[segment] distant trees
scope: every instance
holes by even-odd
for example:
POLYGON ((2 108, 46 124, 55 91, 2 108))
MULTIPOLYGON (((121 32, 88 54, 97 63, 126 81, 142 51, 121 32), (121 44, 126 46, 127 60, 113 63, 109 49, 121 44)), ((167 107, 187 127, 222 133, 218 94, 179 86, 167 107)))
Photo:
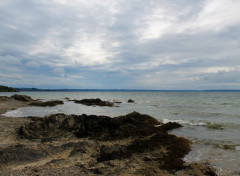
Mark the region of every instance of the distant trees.
POLYGON ((0 85, 0 92, 18 92, 18 90, 14 89, 14 88, 0 85))

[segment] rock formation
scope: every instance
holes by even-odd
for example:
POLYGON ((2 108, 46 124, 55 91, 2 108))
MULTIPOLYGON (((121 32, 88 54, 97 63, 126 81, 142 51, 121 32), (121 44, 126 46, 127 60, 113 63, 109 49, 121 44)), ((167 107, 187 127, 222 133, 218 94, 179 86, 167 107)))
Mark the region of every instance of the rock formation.
POLYGON ((108 101, 104 101, 98 98, 94 99, 90 99, 74 100, 68 100, 70 101, 74 101, 75 103, 82 104, 89 106, 106 106, 113 107, 114 105, 114 103, 108 101))
POLYGON ((50 106, 50 107, 58 105, 64 104, 64 102, 60 100, 52 100, 44 102, 40 101, 35 101, 29 104, 31 106, 36 106, 43 107, 50 106))
POLYGON ((10 97, 16 100, 26 102, 30 102, 34 100, 29 96, 25 95, 14 94, 14 95, 10 97))

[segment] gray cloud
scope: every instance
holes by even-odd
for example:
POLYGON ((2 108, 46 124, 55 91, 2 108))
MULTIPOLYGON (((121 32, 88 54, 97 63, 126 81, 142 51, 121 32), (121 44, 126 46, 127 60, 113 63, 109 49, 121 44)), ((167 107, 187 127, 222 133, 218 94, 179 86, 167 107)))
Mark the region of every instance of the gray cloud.
POLYGON ((115 0, 98 1, 92 0, 88 1, 46 0, 39 1, 35 0, 10 0, 0 3, 0 83, 19 87, 23 86, 85 88, 131 88, 170 89, 235 88, 240 88, 238 76, 240 76, 239 67, 240 29, 240 2, 236 0, 183 0, 179 1, 173 0, 148 1, 140 0, 127 1, 115 0))

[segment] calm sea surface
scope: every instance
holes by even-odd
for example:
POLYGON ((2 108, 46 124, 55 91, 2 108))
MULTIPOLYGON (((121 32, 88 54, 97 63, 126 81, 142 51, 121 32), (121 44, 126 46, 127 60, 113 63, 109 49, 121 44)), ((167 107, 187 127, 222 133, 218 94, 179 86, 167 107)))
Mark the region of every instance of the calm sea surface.
MULTIPOLYGON (((107 92, 97 91, 91 92, 20 92, 20 94, 28 95, 35 99, 41 99, 45 100, 54 99, 64 99, 64 105, 59 105, 55 107, 26 107, 8 112, 4 115, 13 117, 34 116, 43 116, 54 113, 77 114, 88 114, 105 115, 113 117, 126 114, 135 111, 153 116, 159 120, 165 122, 174 121, 183 124, 185 127, 171 131, 171 133, 189 138, 193 141, 193 150, 185 158, 186 162, 201 161, 206 161, 215 167, 220 175, 239 175, 240 171, 240 92, 121 92, 111 91, 107 92), (95 98, 100 98, 103 100, 113 101, 114 100, 123 102, 117 107, 92 107, 65 101, 64 97, 68 97, 72 99, 95 98), (133 99, 136 103, 127 103, 127 99, 133 99)), ((0 93, 0 96, 10 96, 14 93, 0 93)))

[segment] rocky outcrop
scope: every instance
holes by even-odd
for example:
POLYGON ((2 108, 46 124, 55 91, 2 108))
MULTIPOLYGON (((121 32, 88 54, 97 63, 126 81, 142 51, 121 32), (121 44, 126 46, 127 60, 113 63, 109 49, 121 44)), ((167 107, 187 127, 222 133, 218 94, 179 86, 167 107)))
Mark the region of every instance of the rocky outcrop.
MULTIPOLYGON (((34 169, 46 176, 49 171, 55 170, 55 173, 77 175, 82 172, 86 175, 96 175, 94 174, 110 175, 171 175, 175 174, 181 176, 189 174, 212 175, 215 173, 210 167, 201 165, 201 169, 197 169, 194 165, 186 165, 182 158, 191 150, 190 141, 184 138, 169 134, 167 131, 172 129, 181 127, 181 125, 176 123, 169 123, 163 124, 154 118, 147 115, 134 112, 126 115, 113 118, 105 116, 87 115, 72 115, 58 114, 46 116, 45 118, 36 118, 30 117, 33 121, 20 127, 17 132, 20 139, 28 139, 30 143, 35 141, 39 144, 43 144, 38 148, 41 155, 37 155, 37 158, 44 156, 42 153, 46 153, 50 156, 57 156, 40 166, 34 169)), ((21 170, 20 172, 28 173, 31 170, 21 170)), ((31 155, 32 150, 29 150, 31 155)))
POLYGON ((152 117, 134 112, 123 116, 113 118, 105 116, 87 115, 72 115, 58 114, 47 116, 38 121, 27 124, 21 127, 19 131, 20 136, 25 138, 32 139, 39 139, 50 138, 55 139, 59 135, 67 133, 65 132, 71 133, 79 137, 88 137, 100 140, 113 140, 120 139, 132 136, 140 137, 149 135, 163 130, 162 126, 156 127, 154 126, 162 124, 152 117))
POLYGON ((104 101, 98 98, 94 99, 90 99, 74 100, 68 100, 70 101, 74 101, 75 103, 82 104, 89 106, 106 106, 113 107, 114 105, 114 103, 108 101, 104 101))
POLYGON ((181 126, 173 123, 167 124, 163 124, 150 116, 141 114, 134 112, 123 116, 112 118, 106 116, 86 115, 69 115, 61 114, 51 115, 33 122, 21 127, 18 132, 21 138, 34 139, 40 139, 43 141, 53 141, 70 133, 78 138, 87 138, 103 141, 113 141, 127 139, 131 139, 131 142, 125 145, 116 144, 112 146, 101 146, 97 160, 101 162, 117 159, 124 159, 132 157, 133 155, 143 153, 155 151, 159 151, 163 148, 168 151, 168 155, 159 154, 159 157, 154 159, 161 161, 161 169, 169 170, 169 171, 182 169, 184 162, 181 158, 190 151, 190 143, 187 139, 181 138, 168 134, 166 130, 176 128, 181 126))
POLYGON ((61 100, 53 100, 45 101, 45 102, 37 100, 33 100, 30 96, 24 95, 15 94, 11 96, 12 99, 24 102, 26 102, 29 104, 27 105, 34 106, 45 107, 49 106, 52 107, 58 105, 64 104, 65 103, 61 100))
POLYGON ((13 94, 15 95, 13 95, 10 97, 16 100, 26 102, 30 102, 34 100, 29 96, 25 95, 13 94))
POLYGON ((131 99, 130 100, 129 98, 128 103, 134 103, 135 101, 131 99))
POLYGON ((40 101, 36 101, 29 104, 30 106, 34 106, 45 107, 50 106, 51 107, 59 105, 64 104, 64 102, 60 100, 52 100, 44 102, 40 101))

